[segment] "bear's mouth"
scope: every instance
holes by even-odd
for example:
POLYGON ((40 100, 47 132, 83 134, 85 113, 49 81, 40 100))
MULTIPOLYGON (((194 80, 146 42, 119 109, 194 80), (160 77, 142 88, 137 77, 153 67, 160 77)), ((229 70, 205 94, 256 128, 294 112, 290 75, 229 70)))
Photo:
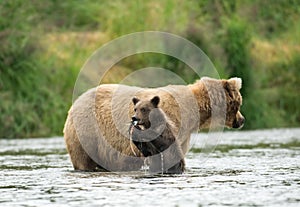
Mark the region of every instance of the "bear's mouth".
POLYGON ((146 129, 145 128, 144 123, 139 120, 134 120, 133 122, 132 120, 132 125, 142 130, 146 129))
POLYGON ((132 125, 137 126, 138 125, 138 121, 136 120, 134 121, 132 121, 132 125))

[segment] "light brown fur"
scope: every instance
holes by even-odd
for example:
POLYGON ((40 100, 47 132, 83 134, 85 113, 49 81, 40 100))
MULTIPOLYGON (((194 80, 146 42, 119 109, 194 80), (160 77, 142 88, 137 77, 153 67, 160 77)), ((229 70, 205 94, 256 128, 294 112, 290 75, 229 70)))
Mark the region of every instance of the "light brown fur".
POLYGON ((225 125, 231 128, 235 122, 238 126, 243 124, 243 118, 239 111, 242 100, 239 90, 241 86, 241 80, 237 78, 226 80, 218 80, 206 78, 205 77, 193 84, 187 86, 179 85, 170 85, 165 87, 150 89, 126 86, 125 85, 109 84, 101 85, 88 91, 79 97, 74 103, 70 110, 65 124, 64 133, 65 140, 74 168, 80 170, 92 170, 104 168, 111 171, 136 170, 140 168, 143 163, 142 156, 138 149, 134 147, 130 148, 130 142, 128 138, 128 124, 133 113, 133 105, 131 102, 132 97, 147 98, 157 95, 161 98, 160 107, 175 125, 176 133, 184 154, 188 151, 190 138, 191 133, 199 130, 205 128, 213 127, 213 125, 225 125), (220 122, 211 120, 213 109, 219 113, 226 113, 226 118, 223 123, 220 115, 220 122), (225 108, 221 107, 225 104, 225 108))

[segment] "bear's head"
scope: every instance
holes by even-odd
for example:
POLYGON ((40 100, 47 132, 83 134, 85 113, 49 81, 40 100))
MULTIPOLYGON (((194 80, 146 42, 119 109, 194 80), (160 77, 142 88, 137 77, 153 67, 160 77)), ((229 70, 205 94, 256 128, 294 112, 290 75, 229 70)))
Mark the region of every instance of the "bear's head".
POLYGON ((138 125, 142 126, 146 128, 150 128, 151 123, 150 122, 150 113, 153 109, 158 108, 158 105, 160 101, 160 99, 158 96, 154 96, 152 99, 148 100, 144 100, 142 101, 136 97, 133 98, 132 101, 134 105, 134 109, 135 113, 133 117, 132 115, 132 121, 137 123, 135 124, 138 125))
POLYGON ((242 80, 239 78, 233 78, 220 80, 211 78, 204 77, 197 83, 204 87, 204 91, 206 91, 201 94, 206 94, 197 98, 199 105, 202 105, 202 111, 201 115, 205 114, 203 118, 205 120, 202 124, 202 128, 209 128, 212 120, 211 119, 212 116, 221 116, 217 119, 221 122, 225 121, 225 126, 229 128, 240 128, 244 125, 245 119, 240 112, 240 108, 242 104, 242 97, 240 93, 240 90, 242 86, 242 80))
POLYGON ((242 97, 240 93, 240 91, 242 84, 242 80, 239 78, 232 78, 228 80, 223 80, 223 86, 225 90, 227 107, 225 125, 230 128, 242 128, 246 119, 243 116, 240 111, 240 108, 242 104, 242 97))

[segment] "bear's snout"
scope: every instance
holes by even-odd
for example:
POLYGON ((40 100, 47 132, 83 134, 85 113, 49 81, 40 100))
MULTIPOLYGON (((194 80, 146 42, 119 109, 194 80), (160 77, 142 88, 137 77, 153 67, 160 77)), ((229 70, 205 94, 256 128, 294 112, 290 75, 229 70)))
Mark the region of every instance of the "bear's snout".
POLYGON ((233 122, 232 128, 237 128, 235 129, 242 128, 245 122, 245 118, 242 116, 240 117, 235 119, 233 122))
POLYGON ((134 116, 131 117, 133 123, 134 122, 136 121, 137 122, 141 120, 139 119, 134 116))

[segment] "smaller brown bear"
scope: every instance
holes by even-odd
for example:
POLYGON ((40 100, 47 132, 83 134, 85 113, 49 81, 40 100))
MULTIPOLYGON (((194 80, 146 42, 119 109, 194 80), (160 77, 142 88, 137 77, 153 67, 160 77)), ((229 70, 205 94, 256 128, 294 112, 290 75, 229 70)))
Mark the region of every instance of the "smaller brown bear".
POLYGON ((158 106, 160 99, 157 95, 150 100, 142 101, 135 97, 131 100, 133 101, 135 114, 132 117, 132 124, 130 128, 130 134, 132 141, 145 157, 149 157, 149 161, 150 165, 149 168, 150 172, 158 173, 171 174, 176 174, 183 173, 185 165, 184 156, 179 143, 174 134, 174 124, 170 121, 166 115, 158 106))

